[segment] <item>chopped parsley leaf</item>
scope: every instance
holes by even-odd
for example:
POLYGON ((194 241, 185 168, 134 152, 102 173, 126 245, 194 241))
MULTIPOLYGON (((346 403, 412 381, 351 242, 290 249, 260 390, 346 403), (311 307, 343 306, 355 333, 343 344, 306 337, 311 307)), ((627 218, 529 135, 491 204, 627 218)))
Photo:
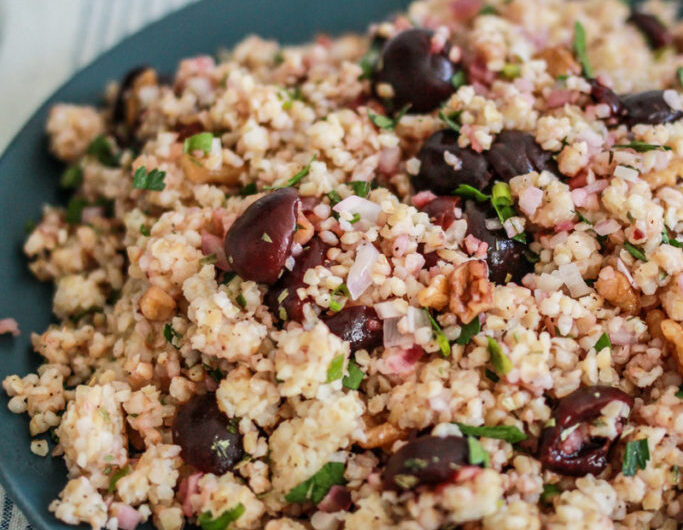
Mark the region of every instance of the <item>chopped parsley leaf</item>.
POLYGON ((512 63, 508 63, 504 65, 504 66, 501 72, 504 77, 509 80, 512 80, 521 76, 521 65, 512 63))
POLYGON ((365 181, 352 181, 347 184, 353 189, 355 195, 364 198, 369 194, 370 188, 370 183, 365 181))
POLYGON ((143 224, 141 224, 139 229, 140 233, 144 236, 149 237, 151 233, 150 229, 147 225, 143 224))
POLYGON ((543 484, 543 492, 540 498, 541 502, 545 504, 550 504, 553 497, 561 493, 561 489, 555 484, 543 484))
POLYGON ((334 312, 339 312, 342 308, 342 304, 339 302, 335 300, 330 300, 329 307, 330 310, 334 312))
POLYGON ((359 387, 365 374, 362 371, 356 362, 353 359, 349 361, 348 370, 349 374, 343 377, 342 382, 343 386, 352 390, 357 390, 359 387))
POLYGON ((201 258, 199 261, 201 265, 215 264, 217 262, 217 258, 216 254, 210 254, 201 258))
POLYGON ((679 398, 679 399, 683 399, 683 385, 681 385, 680 387, 679 385, 679 389, 675 394, 675 396, 679 398))
POLYGON ((109 167, 117 167, 119 162, 118 157, 114 155, 111 143, 105 136, 101 135, 95 138, 88 147, 88 154, 95 156, 100 163, 109 167))
POLYGON ((431 313, 427 308, 423 308, 429 319, 433 329, 436 339, 441 351, 442 356, 446 357, 450 356, 451 352, 451 347, 447 337, 446 336, 438 323, 431 313))
POLYGON ((400 121, 402 117, 406 114, 411 106, 411 104, 407 104, 397 112, 394 118, 368 111, 368 116, 374 125, 382 129, 386 130, 393 131, 400 121))
POLYGON ((307 176, 310 171, 311 165, 317 158, 317 154, 314 154, 311 160, 298 172, 288 180, 285 184, 277 186, 270 186, 263 188, 266 190, 273 190, 288 187, 292 187, 298 184, 303 178, 307 176))
POLYGON ((108 488, 108 493, 112 494, 115 490, 116 485, 119 480, 130 473, 130 467, 131 466, 127 465, 123 468, 118 470, 112 475, 108 488))
POLYGON ((208 154, 211 150, 214 136, 212 132, 201 132, 185 139, 183 146, 183 153, 191 153, 197 151, 201 151, 208 154))
POLYGON ((656 150, 660 150, 671 151, 671 147, 664 145, 649 144, 645 142, 635 140, 627 144, 619 144, 612 147, 614 149, 629 149, 629 148, 641 153, 656 150))
POLYGON ((481 465, 484 467, 489 467, 489 455, 487 451, 483 448, 478 440, 472 436, 468 436, 467 441, 468 441, 469 455, 469 461, 471 465, 481 465))
POLYGON ((197 519, 197 521, 202 529, 203 530, 224 530, 233 522, 240 518, 246 510, 242 503, 238 503, 236 506, 224 512, 215 519, 210 511, 203 512, 197 519))
POLYGON ((460 117, 461 111, 455 111, 449 114, 444 113, 443 109, 441 109, 438 114, 438 117, 451 129, 459 133, 461 127, 458 121, 460 117))
POLYGON ((343 374, 345 355, 341 354, 333 358, 328 367, 327 372, 327 378, 326 383, 329 383, 338 379, 342 378, 343 374))
POLYGON ((166 173, 155 168, 152 171, 148 172, 145 166, 140 166, 135 172, 133 182, 133 188, 138 189, 144 189, 154 191, 162 191, 165 187, 164 180, 166 173))
POLYGON ((342 201, 342 199, 338 192, 334 190, 331 190, 327 195, 329 199, 332 206, 333 206, 342 201))
POLYGON ((461 345, 465 345, 470 343, 473 336, 477 335, 481 329, 481 325, 480 320, 478 315, 473 320, 466 324, 461 327, 461 331, 460 336, 456 339, 456 343, 461 345))
POLYGON ((499 13, 498 12, 494 6, 490 5, 486 5, 481 8, 479 15, 496 15, 499 13))
POLYGON ((460 184, 453 192, 453 194, 463 197, 463 198, 476 200, 478 202, 484 202, 490 200, 491 196, 484 193, 469 185, 465 184, 460 184))
POLYGON ((500 379, 498 375, 494 372, 487 368, 486 368, 484 373, 487 378, 494 383, 497 383, 500 379))
POLYGON ((508 373, 512 370, 513 366, 507 355, 503 351, 499 343, 494 338, 488 338, 488 349, 492 363, 497 373, 501 375, 504 375, 508 373))
POLYGON ((289 503, 301 503, 311 501, 317 505, 325 496, 333 485, 340 485, 345 483, 344 476, 345 465, 340 462, 328 462, 310 478, 296 486, 285 495, 285 500, 289 503))
POLYGON ((164 327, 163 334, 166 341, 177 349, 180 347, 176 346, 173 339, 178 339, 182 338, 182 335, 174 329, 170 323, 166 323, 164 327))
POLYGON ((677 70, 677 77, 680 85, 683 87, 683 67, 679 67, 677 70))
POLYGON ((352 217, 348 222, 351 224, 354 224, 358 222, 361 218, 360 214, 358 213, 354 213, 352 217))
POLYGON ((462 86, 466 83, 466 75, 464 70, 460 69, 454 74, 452 76, 450 80, 451 84, 456 90, 462 86))
POLYGON ((251 182, 242 188, 241 188, 239 192, 240 196, 244 197, 255 194, 258 192, 257 186, 255 182, 251 182))
POLYGON ((490 426, 472 426, 460 423, 456 423, 464 435, 490 438, 503 440, 513 444, 527 439, 527 435, 515 426, 506 425, 490 426))
POLYGON ((576 21, 574 28, 574 32, 573 49, 577 59, 581 65, 583 75, 588 78, 594 78, 594 73, 587 56, 587 46, 585 30, 580 22, 576 21))
POLYGON ((662 233, 662 243, 664 244, 668 244, 678 248, 683 248, 683 242, 680 241, 675 238, 670 237, 666 228, 665 227, 662 233))
POLYGON ((243 294, 241 292, 235 299, 237 303, 240 307, 245 308, 247 304, 247 302, 243 294))
POLYGON ((637 469, 645 469, 648 461, 650 460, 650 455, 647 438, 635 441, 626 443, 626 449, 622 466, 622 472, 624 476, 632 476, 636 474, 637 469))
POLYGON ((267 243, 271 243, 273 242, 271 237, 270 237, 268 233, 264 232, 261 237, 261 241, 262 240, 267 243))
POLYGON ((366 79, 371 79, 376 65, 379 59, 382 46, 382 40, 378 39, 374 39, 371 43, 367 51, 361 59, 359 64, 362 70, 359 80, 366 79))
POLYGON ((596 352, 600 352, 601 350, 605 348, 609 348, 611 350, 612 346, 610 338, 608 334, 607 333, 603 333, 595 344, 594 347, 596 351, 596 352))
POLYGON ((77 224, 81 223, 82 217, 82 212, 84 207, 88 206, 88 201, 82 198, 72 197, 69 202, 66 208, 65 217, 65 221, 69 224, 77 224))
POLYGON ((60 178, 60 187, 65 188, 76 188, 80 186, 83 180, 83 169, 77 163, 68 167, 62 174, 60 178))
POLYGON ((594 224, 590 221, 582 214, 577 210, 574 211, 574 212, 577 216, 580 222, 583 223, 587 224, 592 226, 594 224))
POLYGON ((639 248, 635 246, 628 242, 624 242, 624 248, 635 258, 644 262, 648 261, 643 251, 639 248))

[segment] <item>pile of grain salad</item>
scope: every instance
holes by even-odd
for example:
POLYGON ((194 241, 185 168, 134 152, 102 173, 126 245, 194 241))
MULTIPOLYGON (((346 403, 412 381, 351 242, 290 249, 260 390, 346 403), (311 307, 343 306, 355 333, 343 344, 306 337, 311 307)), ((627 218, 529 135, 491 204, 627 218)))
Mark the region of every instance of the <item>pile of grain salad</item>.
POLYGON ((405 14, 371 26, 367 36, 319 37, 312 43, 286 47, 251 36, 219 60, 206 55, 183 60, 171 80, 143 65, 109 88, 104 109, 60 103, 51 109, 47 124, 51 152, 66 163, 60 185, 74 190, 67 207, 48 206, 24 246, 33 274, 56 285, 53 308, 59 322, 31 339, 45 363, 35 373, 3 380, 11 411, 29 414, 33 453, 64 457, 68 468, 66 486, 48 508, 63 523, 130 530, 149 521, 164 530, 196 525, 206 530, 243 529, 608 529, 678 528, 683 522, 683 248, 683 24, 676 25, 676 3, 648 2, 636 10, 617 0, 426 0, 413 3, 405 14))

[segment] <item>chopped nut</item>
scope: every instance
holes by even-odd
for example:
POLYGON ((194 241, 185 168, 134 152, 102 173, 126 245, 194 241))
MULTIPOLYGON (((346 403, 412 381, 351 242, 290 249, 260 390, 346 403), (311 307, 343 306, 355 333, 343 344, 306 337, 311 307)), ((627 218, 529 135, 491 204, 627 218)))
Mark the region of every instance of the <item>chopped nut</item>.
POLYGON ((678 368, 679 374, 683 375, 683 327, 678 323, 670 319, 667 319, 661 322, 661 331, 665 338, 672 343, 675 348, 675 355, 676 363, 678 368))
POLYGON ((30 447, 31 452, 39 456, 44 457, 47 455, 49 448, 46 440, 32 440, 30 447))
POLYGON ((187 178, 194 183, 199 184, 212 183, 216 184, 235 185, 239 184, 239 177, 243 169, 231 166, 224 165, 219 169, 208 169, 197 159, 186 153, 180 157, 180 165, 187 178))
POLYGON ((366 441, 357 443, 364 449, 371 449, 379 447, 386 447, 405 436, 405 433, 390 423, 386 422, 372 427, 368 427, 366 422, 366 441))
POLYGON ((658 309, 656 309, 648 312, 646 316, 646 321, 649 331, 650 335, 654 338, 660 339, 664 339, 664 336, 662 332, 661 325, 662 321, 666 319, 666 316, 664 312, 658 309))
POLYGON ((158 84, 157 72, 149 67, 136 76, 131 88, 130 94, 125 101, 125 118, 128 126, 133 127, 137 122, 140 114, 141 106, 139 95, 139 91, 142 87, 149 86, 153 86, 158 84))
POLYGON ((616 271, 609 266, 602 269, 595 284, 596 291, 609 302, 623 311, 632 314, 638 313, 640 309, 639 297, 630 284, 626 276, 621 271, 616 271))
POLYGON ((149 287, 140 299, 139 304, 141 312, 148 320, 157 321, 161 321, 168 320, 173 314, 176 307, 176 303, 174 299, 162 289, 154 285, 149 287))
POLYGON ((554 77, 565 75, 579 75, 581 72, 581 67, 575 59, 570 50, 562 46, 557 46, 548 48, 537 54, 537 58, 542 59, 546 62, 548 73, 554 77))
POLYGON ((493 307, 493 285, 488 279, 488 267, 485 261, 473 260, 464 263, 455 268, 452 272, 449 279, 450 289, 449 309, 458 316, 463 323, 469 323, 479 314, 493 307))
POLYGON ((306 244, 313 237, 314 233, 314 226, 300 210, 297 216, 296 226, 296 230, 293 237, 294 241, 302 246, 306 244))
POLYGON ((650 172, 641 176, 649 185, 652 190, 655 190, 661 187, 668 186, 675 186, 678 178, 683 177, 683 159, 672 160, 664 169, 650 171, 650 172))
POLYGON ((449 300, 448 291, 448 282, 446 276, 440 273, 432 278, 428 286, 422 289, 417 295, 419 303, 422 307, 427 307, 436 309, 438 311, 442 310, 447 305, 449 300))

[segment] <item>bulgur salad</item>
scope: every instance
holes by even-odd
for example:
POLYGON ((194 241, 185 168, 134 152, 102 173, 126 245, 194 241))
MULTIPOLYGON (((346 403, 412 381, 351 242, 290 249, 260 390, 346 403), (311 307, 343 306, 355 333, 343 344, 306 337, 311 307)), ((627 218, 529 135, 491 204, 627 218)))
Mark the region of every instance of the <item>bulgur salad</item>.
POLYGON ((184 59, 171 78, 142 65, 108 88, 102 109, 66 103, 53 106, 46 125, 52 153, 66 163, 60 184, 74 193, 67 207, 48 206, 23 247, 36 278, 55 283, 53 311, 59 321, 31 340, 44 362, 34 374, 8 376, 3 382, 12 412, 29 414, 33 454, 65 458, 68 471, 65 488, 48 508, 62 522, 128 530, 149 521, 161 529, 356 529, 676 529, 683 521, 683 386, 683 26, 676 22, 677 3, 651 1, 635 9, 617 0, 421 0, 404 13, 371 26, 367 36, 319 37, 312 43, 292 47, 250 36, 227 54, 184 59))

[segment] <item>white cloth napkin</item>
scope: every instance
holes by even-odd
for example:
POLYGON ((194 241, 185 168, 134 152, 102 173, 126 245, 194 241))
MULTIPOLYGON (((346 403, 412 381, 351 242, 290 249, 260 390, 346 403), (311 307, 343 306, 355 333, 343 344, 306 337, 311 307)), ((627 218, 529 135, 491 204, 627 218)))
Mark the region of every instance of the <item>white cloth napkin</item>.
MULTIPOLYGON (((166 14, 194 0, 0 0, 0 154, 33 112, 54 90, 74 73, 125 37, 166 14)), ((0 487, 0 530, 23 530, 31 527, 22 513, 0 487)))

